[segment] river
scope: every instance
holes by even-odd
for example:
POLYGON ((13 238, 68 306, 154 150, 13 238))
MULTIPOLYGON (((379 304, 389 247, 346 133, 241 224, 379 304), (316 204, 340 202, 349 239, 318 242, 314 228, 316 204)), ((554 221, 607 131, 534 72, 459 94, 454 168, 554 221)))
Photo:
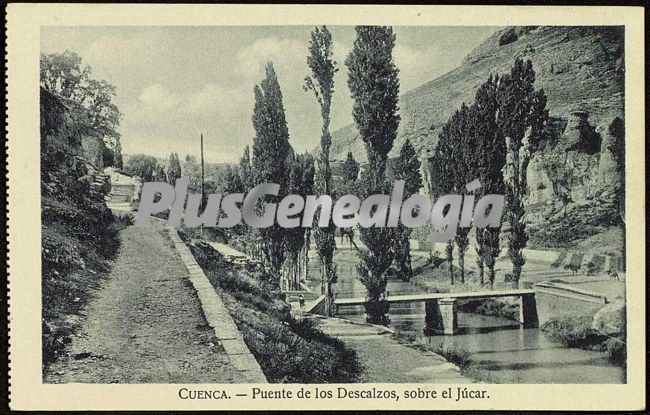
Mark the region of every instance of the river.
MULTIPOLYGON (((484 380, 496 383, 592 383, 615 384, 625 383, 625 369, 611 363, 604 353, 571 348, 550 340, 540 329, 522 329, 518 324, 506 319, 469 313, 458 313, 459 334, 451 336, 440 335, 432 336, 423 336, 425 314, 423 303, 392 304, 390 315, 391 320, 390 327, 415 333, 423 343, 437 344, 446 347, 454 346, 467 349, 472 355, 472 366, 484 380)), ((365 296, 365 290, 350 268, 349 272, 339 272, 339 280, 333 289, 339 298, 365 296)), ((419 288, 411 284, 390 280, 387 289, 391 294, 401 294, 421 292, 419 288)), ((365 321, 365 316, 363 306, 339 309, 339 316, 356 321, 365 321)))

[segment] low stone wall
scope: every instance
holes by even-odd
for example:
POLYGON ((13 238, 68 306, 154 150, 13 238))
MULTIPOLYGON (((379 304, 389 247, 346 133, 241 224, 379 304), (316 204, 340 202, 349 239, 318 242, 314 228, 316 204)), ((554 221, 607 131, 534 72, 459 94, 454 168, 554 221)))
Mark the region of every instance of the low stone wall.
POLYGON ((556 285, 549 287, 545 284, 534 284, 538 318, 541 325, 554 316, 579 312, 592 312, 594 313, 605 305, 607 301, 605 297, 595 293, 592 295, 586 291, 571 289, 556 285))
POLYGON ((322 295, 317 298, 313 300, 308 304, 307 304, 305 308, 304 313, 311 314, 318 314, 324 316, 326 315, 326 302, 327 296, 322 295))
MULTIPOLYGON (((554 263, 560 256, 561 252, 555 251, 549 251, 530 249, 523 249, 523 253, 526 259, 543 262, 554 263)), ((431 250, 438 253, 440 257, 444 258, 446 254, 445 255, 446 244, 440 243, 431 244, 425 241, 410 240, 412 250, 413 249, 425 251, 431 250)), ((476 254, 475 247, 471 244, 466 253, 470 256, 475 256, 476 254)), ((455 250, 453 255, 457 256, 457 251, 455 250)))
POLYGON ((168 228, 170 238, 181 259, 189 272, 189 279, 198 295, 205 318, 208 324, 213 328, 215 335, 235 368, 248 383, 267 383, 267 380, 257 361, 245 343, 242 336, 226 308, 193 256, 190 250, 181 239, 175 229, 168 228))
POLYGON ((319 294, 312 291, 303 290, 299 291, 282 291, 286 296, 286 302, 293 302, 298 301, 299 296, 303 296, 306 302, 312 301, 318 298, 319 294))

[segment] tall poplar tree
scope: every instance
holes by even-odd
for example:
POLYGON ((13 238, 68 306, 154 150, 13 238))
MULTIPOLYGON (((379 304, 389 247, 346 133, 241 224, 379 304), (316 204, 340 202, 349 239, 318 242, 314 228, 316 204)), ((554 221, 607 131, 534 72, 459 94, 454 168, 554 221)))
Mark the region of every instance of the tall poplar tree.
MULTIPOLYGON (((429 160, 431 183, 431 194, 436 198, 453 192, 454 188, 454 158, 455 156, 452 144, 451 133, 452 127, 454 123, 454 117, 457 117, 457 111, 442 127, 436 147, 429 160)), ((448 264, 450 276, 450 284, 454 285, 453 258, 453 253, 454 241, 452 239, 447 242, 445 249, 446 259, 448 264)))
MULTIPOLYGON (((415 194, 419 193, 422 183, 422 178, 420 170, 420 162, 414 147, 408 138, 401 148, 400 153, 395 162, 394 172, 396 180, 405 180, 404 192, 403 196, 404 200, 415 194)), ((395 233, 396 233, 394 249, 395 255, 395 261, 399 270, 399 273, 406 282, 412 277, 412 268, 410 252, 410 237, 413 229, 406 227, 400 222, 396 228, 395 233)))
POLYGON ((512 274, 514 285, 518 287, 522 269, 525 263, 523 252, 528 240, 528 236, 526 231, 524 201, 527 191, 527 168, 533 153, 546 133, 546 129, 548 121, 548 111, 546 107, 546 97, 542 88, 536 92, 534 88, 535 74, 530 60, 525 62, 517 57, 509 74, 505 74, 501 77, 497 91, 497 98, 499 105, 499 121, 501 130, 505 138, 509 157, 507 168, 508 176, 506 183, 506 210, 510 233, 508 243, 508 255, 513 265, 512 274))
MULTIPOLYGON (((332 45, 332 36, 325 25, 320 28, 317 27, 312 31, 307 62, 313 77, 306 77, 304 89, 313 92, 321 109, 322 124, 316 186, 319 195, 332 195, 332 176, 330 162, 331 135, 329 130, 331 105, 334 88, 334 77, 337 70, 336 63, 332 58, 333 54, 332 45)), ((328 298, 326 305, 326 314, 330 314, 332 308, 333 296, 331 286, 337 279, 333 260, 335 245, 334 235, 336 229, 331 219, 328 227, 317 227, 315 231, 315 241, 321 265, 321 274, 322 286, 328 298)))
POLYGON ((168 182, 173 186, 175 185, 177 179, 181 178, 181 167, 179 159, 177 153, 171 153, 169 159, 169 164, 168 168, 167 177, 168 182))
POLYGON ((256 185, 253 172, 252 163, 251 165, 250 147, 246 146, 242 155, 239 162, 239 173, 241 181, 244 186, 246 192, 256 185))
POLYGON ((359 162, 356 161, 351 151, 348 151, 345 162, 344 162, 342 170, 342 176, 346 182, 353 182, 357 180, 360 169, 359 162))
MULTIPOLYGON (((479 87, 476 94, 473 109, 474 124, 473 139, 474 147, 477 154, 474 162, 476 167, 477 177, 481 182, 482 187, 475 194, 477 200, 485 194, 504 194, 504 184, 503 169, 505 165, 506 157, 505 141, 497 121, 499 109, 497 98, 498 77, 490 76, 486 82, 479 87)), ((477 264, 479 268, 481 286, 484 282, 484 269, 487 268, 490 285, 494 285, 495 273, 494 268, 496 259, 500 253, 499 238, 501 228, 487 228, 476 229, 476 240, 477 264)))
POLYGON ((114 156, 113 162, 113 166, 118 169, 123 169, 123 160, 121 143, 121 139, 119 135, 118 135, 114 137, 113 158, 114 156))
MULTIPOLYGON (((309 237, 311 228, 298 226, 293 228, 289 228, 285 230, 286 236, 286 257, 285 270, 287 274, 290 290, 300 290, 300 260, 305 258, 306 251, 309 247, 309 237)), ((291 155, 289 183, 289 193, 293 195, 299 195, 304 198, 308 195, 313 194, 315 170, 313 157, 307 153, 291 155)))
MULTIPOLYGON (((452 180, 455 193, 460 194, 465 193, 465 185, 475 179, 476 143, 472 142, 472 136, 474 127, 473 108, 469 107, 464 102, 454 118, 453 116, 451 145, 453 157, 449 160, 452 164, 452 180)), ((465 283, 465 255, 469 246, 469 234, 470 228, 464 227, 459 227, 454 238, 458 253, 458 259, 460 282, 465 283)))
MULTIPOLYGON (((252 164, 256 175, 262 182, 280 184, 280 191, 278 196, 267 195, 261 203, 278 203, 287 193, 289 174, 288 158, 292 150, 289 141, 289 132, 286 120, 281 89, 273 65, 269 62, 265 67, 266 76, 259 85, 254 87, 255 101, 252 119, 255 131, 253 146, 252 164)), ((285 258, 285 229, 278 226, 272 226, 260 229, 262 255, 272 277, 276 277, 279 284, 280 271, 285 258)))
MULTIPOLYGON (((367 195, 388 191, 385 175, 387 158, 395 140, 400 119, 398 112, 398 99, 399 89, 398 70, 394 63, 393 52, 395 37, 392 28, 375 26, 357 26, 355 39, 352 50, 346 60, 348 71, 348 83, 354 103, 353 108, 353 117, 366 149, 369 166, 363 177, 362 191, 367 195)), ((375 323, 387 323, 389 303, 384 299, 387 282, 386 271, 394 259, 392 249, 394 234, 393 229, 386 227, 360 228, 361 239, 368 249, 360 252, 360 261, 357 267, 361 281, 367 289, 366 309, 369 321, 375 323)))
MULTIPOLYGON (((333 192, 337 199, 344 195, 358 193, 357 188, 357 180, 359 176, 360 168, 359 162, 355 160, 351 151, 348 151, 347 155, 342 167, 340 176, 337 181, 333 183, 333 192)), ((354 228, 349 227, 347 228, 340 228, 339 230, 342 242, 347 237, 351 246, 356 246, 354 239, 354 228)))

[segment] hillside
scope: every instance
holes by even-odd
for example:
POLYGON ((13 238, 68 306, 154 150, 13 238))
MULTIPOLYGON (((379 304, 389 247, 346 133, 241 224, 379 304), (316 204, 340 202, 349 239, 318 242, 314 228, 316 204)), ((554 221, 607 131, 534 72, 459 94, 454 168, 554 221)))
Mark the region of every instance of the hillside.
POLYGON ((123 223, 115 220, 104 201, 104 189, 94 166, 89 162, 82 145, 84 138, 92 132, 84 125, 77 122, 70 114, 69 108, 57 97, 42 89, 40 102, 41 158, 42 237, 43 361, 47 365, 58 356, 77 328, 82 317, 86 303, 94 294, 108 270, 110 260, 116 253, 120 243, 118 232, 123 223))
MULTIPOLYGON (((567 120, 571 111, 579 108, 588 112, 590 123, 596 126, 605 126, 616 116, 622 116, 624 104, 623 93, 623 29, 608 27, 519 27, 506 28, 495 33, 469 54, 458 68, 415 89, 405 92, 400 98, 400 112, 402 119, 393 155, 395 154, 405 139, 409 137, 419 149, 431 149, 436 145, 439 128, 462 102, 472 102, 477 87, 491 75, 507 72, 516 57, 531 59, 537 74, 536 85, 546 90, 551 116, 567 120)), ((350 149, 358 160, 365 160, 365 152, 355 127, 351 124, 333 133, 332 152, 338 160, 350 149)))
MULTIPOLYGON (((608 129, 616 117, 624 119, 624 32, 620 27, 508 27, 496 32, 468 55, 458 68, 415 89, 405 92, 400 98, 401 123, 391 157, 396 155, 405 139, 409 138, 420 152, 421 161, 425 162, 428 152, 435 148, 441 126, 462 102, 472 102, 476 89, 491 75, 508 72, 515 58, 530 59, 536 72, 536 87, 543 88, 547 96, 553 134, 534 156, 528 170, 529 191, 527 220, 531 223, 531 244, 541 248, 573 247, 581 240, 601 233, 620 224, 620 211, 614 200, 615 189, 623 184, 623 176, 609 150, 614 139, 608 129), (560 202, 562 190, 568 195, 560 202), (568 189, 561 189, 563 182, 568 184, 568 189)), ((351 150, 357 160, 366 161, 365 149, 353 123, 333 133, 332 158, 341 160, 351 150)), ((622 234, 618 234, 605 251, 620 251, 622 234)))

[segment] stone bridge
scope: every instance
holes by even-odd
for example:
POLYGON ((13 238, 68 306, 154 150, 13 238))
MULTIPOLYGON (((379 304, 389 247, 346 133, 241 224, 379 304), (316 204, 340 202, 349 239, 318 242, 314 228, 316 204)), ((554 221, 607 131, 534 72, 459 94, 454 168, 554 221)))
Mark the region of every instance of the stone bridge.
MULTIPOLYGON (((504 290, 450 293, 434 293, 412 294, 388 296, 386 300, 391 303, 425 302, 425 321, 426 325, 425 332, 430 333, 453 334, 458 333, 457 314, 457 300, 470 299, 480 299, 510 297, 519 297, 521 301, 519 321, 524 328, 533 328, 539 325, 535 295, 535 291, 531 289, 514 289, 510 290, 504 290)), ((367 300, 362 297, 354 298, 341 298, 334 301, 338 307, 363 305, 367 300)))

